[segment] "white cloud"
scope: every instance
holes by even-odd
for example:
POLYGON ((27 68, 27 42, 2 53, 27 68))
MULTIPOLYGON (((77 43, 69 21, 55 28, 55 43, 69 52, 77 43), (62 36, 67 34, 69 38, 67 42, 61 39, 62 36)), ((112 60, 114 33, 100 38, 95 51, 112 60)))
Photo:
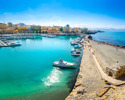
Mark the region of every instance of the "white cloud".
POLYGON ((72 13, 66 13, 69 12, 71 11, 66 11, 68 12, 64 13, 63 11, 62 14, 61 14, 57 12, 51 12, 51 10, 43 7, 42 6, 42 10, 41 8, 33 9, 28 9, 27 11, 18 13, 11 13, 5 12, 5 13, 0 15, 0 22, 7 22, 18 23, 23 22, 29 25, 31 24, 40 25, 52 26, 54 25, 65 26, 66 24, 70 24, 71 27, 81 27, 96 28, 112 28, 121 29, 125 29, 125 20, 117 19, 108 16, 102 15, 94 14, 86 12, 77 12, 77 14, 76 15, 75 11, 72 13))

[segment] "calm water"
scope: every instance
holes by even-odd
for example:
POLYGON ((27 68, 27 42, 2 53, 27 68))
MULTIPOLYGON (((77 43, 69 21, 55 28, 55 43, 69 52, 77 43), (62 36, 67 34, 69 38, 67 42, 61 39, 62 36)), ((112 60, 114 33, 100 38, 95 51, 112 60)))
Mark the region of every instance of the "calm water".
POLYGON ((48 100, 62 100, 70 93, 71 89, 73 86, 76 76, 78 72, 78 68, 80 61, 80 57, 75 57, 71 56, 71 49, 74 47, 69 44, 71 40, 77 38, 75 37, 64 36, 60 36, 56 38, 50 38, 44 37, 41 39, 35 39, 19 40, 22 44, 22 46, 14 47, 6 47, 0 48, 0 98, 6 98, 4 97, 10 98, 14 97, 17 99, 25 97, 31 99, 29 98, 48 100), (75 67, 77 68, 75 69, 66 69, 62 70, 57 68, 53 68, 52 64, 54 60, 58 60, 61 58, 67 61, 76 63, 75 67))
POLYGON ((104 33, 99 33, 92 35, 90 36, 92 36, 94 40, 106 42, 117 45, 124 46, 125 46, 125 32, 102 32, 104 33))

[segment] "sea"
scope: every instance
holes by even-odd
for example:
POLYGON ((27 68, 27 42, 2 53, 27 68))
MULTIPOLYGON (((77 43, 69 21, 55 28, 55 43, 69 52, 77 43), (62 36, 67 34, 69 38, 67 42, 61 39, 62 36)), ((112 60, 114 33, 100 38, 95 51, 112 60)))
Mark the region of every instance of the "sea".
POLYGON ((75 83, 78 72, 82 54, 78 57, 74 57, 71 55, 71 51, 74 47, 69 42, 77 38, 76 36, 56 36, 58 37, 54 38, 43 37, 39 39, 33 39, 17 40, 20 41, 22 45, 21 46, 13 47, 1 47, 0 50, 0 100, 52 100, 63 100, 68 96, 72 89, 75 83), (53 61, 57 61, 61 58, 66 61, 75 63, 75 69, 61 69, 57 67, 53 67, 53 61))
POLYGON ((112 44, 121 46, 125 46, 125 32, 100 32, 98 33, 90 35, 92 36, 94 40, 105 42, 112 44))

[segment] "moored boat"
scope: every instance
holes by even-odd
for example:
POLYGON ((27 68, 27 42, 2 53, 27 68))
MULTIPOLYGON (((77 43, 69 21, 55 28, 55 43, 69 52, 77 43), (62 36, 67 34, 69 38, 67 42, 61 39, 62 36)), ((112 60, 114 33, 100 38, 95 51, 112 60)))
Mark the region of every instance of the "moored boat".
POLYGON ((81 48, 83 46, 79 44, 77 46, 76 44, 74 48, 81 48))
POLYGON ((81 55, 76 52, 74 52, 73 51, 72 56, 79 56, 81 55))
POLYGON ((20 46, 21 44, 21 43, 17 41, 13 41, 6 44, 9 46, 20 46))
POLYGON ((73 49, 72 51, 71 49, 71 53, 75 52, 80 54, 81 52, 81 51, 77 49, 73 49))
POLYGON ((73 45, 78 45, 78 43, 74 41, 71 41, 70 44, 73 45))
POLYGON ((61 59, 58 61, 53 62, 53 65, 61 68, 75 68, 72 66, 76 64, 65 61, 61 59))
POLYGON ((49 38, 55 38, 57 36, 55 35, 48 35, 49 38))

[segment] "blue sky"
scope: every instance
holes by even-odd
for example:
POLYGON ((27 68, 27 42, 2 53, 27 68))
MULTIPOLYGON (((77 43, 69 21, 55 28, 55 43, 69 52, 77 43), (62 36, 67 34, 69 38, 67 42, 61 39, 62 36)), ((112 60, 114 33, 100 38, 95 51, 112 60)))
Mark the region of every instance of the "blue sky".
POLYGON ((42 25, 51 25, 49 26, 55 25, 59 25, 63 26, 67 24, 70 24, 71 27, 79 27, 98 28, 110 28, 125 29, 125 0, 1 0, 0 5, 0 22, 11 22, 16 23, 23 22, 26 24, 31 25, 29 24, 42 25))

